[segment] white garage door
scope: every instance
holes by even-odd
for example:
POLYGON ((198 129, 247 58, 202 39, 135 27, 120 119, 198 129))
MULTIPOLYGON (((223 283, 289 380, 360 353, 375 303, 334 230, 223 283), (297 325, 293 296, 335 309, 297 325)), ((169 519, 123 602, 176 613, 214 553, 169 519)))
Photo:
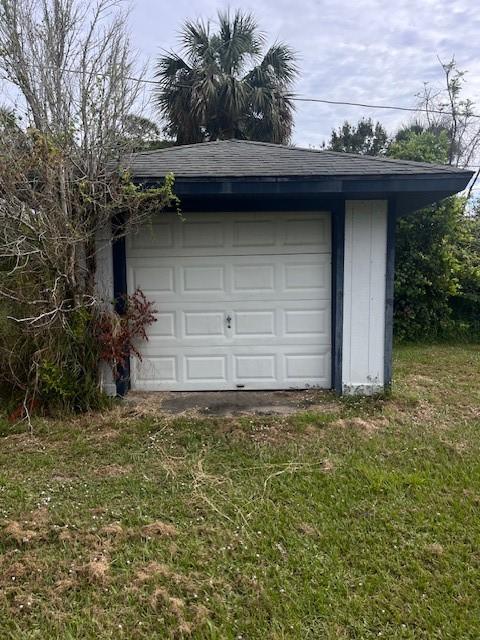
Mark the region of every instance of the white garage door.
POLYGON ((148 329, 149 341, 140 345, 143 360, 132 359, 132 388, 143 390, 200 390, 305 388, 311 386, 330 387, 331 351, 331 268, 330 214, 326 213, 255 213, 189 214, 183 223, 178 217, 163 217, 144 227, 129 239, 127 246, 128 286, 130 293, 139 287, 157 306, 157 321, 148 329))

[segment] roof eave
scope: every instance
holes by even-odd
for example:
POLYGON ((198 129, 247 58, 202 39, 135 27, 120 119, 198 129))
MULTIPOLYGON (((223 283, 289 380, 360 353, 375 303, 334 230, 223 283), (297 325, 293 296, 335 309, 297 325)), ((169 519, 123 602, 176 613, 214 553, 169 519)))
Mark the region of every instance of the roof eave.
MULTIPOLYGON (((175 181, 175 190, 179 197, 186 195, 207 196, 224 195, 295 195, 308 194, 355 195, 359 196, 367 194, 392 195, 399 193, 435 193, 451 195, 465 189, 473 175, 470 171, 445 172, 439 173, 408 175, 345 175, 323 176, 272 176, 214 177, 188 177, 176 176, 175 181)), ((163 181, 163 177, 135 176, 134 181, 148 187, 156 186, 163 181)))

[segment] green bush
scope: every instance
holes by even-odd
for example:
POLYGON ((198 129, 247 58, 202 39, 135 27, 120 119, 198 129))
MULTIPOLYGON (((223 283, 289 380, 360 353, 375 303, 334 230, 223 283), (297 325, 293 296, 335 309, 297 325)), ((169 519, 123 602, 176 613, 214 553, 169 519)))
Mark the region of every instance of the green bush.
POLYGON ((480 301, 480 256, 478 252, 476 232, 478 225, 477 218, 465 214, 465 203, 462 198, 451 197, 436 205, 399 219, 397 225, 396 244, 395 309, 395 333, 398 340, 429 341, 458 338, 475 340, 480 338, 478 312, 480 301))
POLYGON ((52 414, 59 412, 74 412, 102 408, 108 401, 99 388, 97 375, 99 358, 99 348, 94 339, 92 328, 93 319, 88 309, 80 309, 63 318, 61 324, 50 326, 43 330, 36 328, 29 331, 23 326, 10 319, 9 316, 22 317, 22 310, 14 305, 3 303, 0 313, 0 379, 2 396, 7 406, 18 418, 22 416, 21 408, 25 402, 29 410, 52 414))

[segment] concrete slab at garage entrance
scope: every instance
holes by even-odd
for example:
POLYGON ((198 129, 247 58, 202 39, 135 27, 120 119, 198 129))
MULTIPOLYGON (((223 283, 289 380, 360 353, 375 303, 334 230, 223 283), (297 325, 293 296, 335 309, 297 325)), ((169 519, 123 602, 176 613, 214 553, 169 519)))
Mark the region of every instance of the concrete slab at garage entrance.
POLYGON ((208 416, 219 417, 241 415, 274 415, 285 416, 308 410, 325 411, 331 409, 328 400, 329 392, 322 390, 287 391, 231 391, 209 392, 132 392, 127 396, 128 400, 138 406, 147 405, 151 411, 157 409, 159 414, 181 415, 193 413, 208 416))

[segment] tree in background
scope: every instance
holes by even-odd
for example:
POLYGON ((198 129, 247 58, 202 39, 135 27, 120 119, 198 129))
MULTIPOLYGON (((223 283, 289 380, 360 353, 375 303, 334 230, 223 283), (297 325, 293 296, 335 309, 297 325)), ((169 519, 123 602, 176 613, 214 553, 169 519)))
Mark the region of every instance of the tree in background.
MULTIPOLYGON (((420 210, 411 215, 402 217, 397 221, 395 293, 395 332, 400 339, 431 339, 476 334, 480 327, 478 312, 480 301, 480 256, 475 245, 478 241, 475 236, 478 225, 473 217, 465 212, 466 198, 453 196, 437 204, 420 210)), ((416 124, 401 128, 388 148, 388 155, 399 159, 447 164, 451 145, 447 129, 437 126, 416 124)))
POLYGON ((125 119, 123 125, 123 140, 124 146, 135 152, 165 148, 173 145, 174 141, 165 139, 162 135, 160 128, 157 124, 148 118, 143 116, 132 114, 128 114, 125 119))
POLYGON ((418 123, 402 127, 388 144, 387 155, 397 159, 412 160, 420 162, 442 164, 447 164, 450 145, 450 142, 447 130, 443 129, 426 128, 418 123))
POLYGON ((463 89, 466 78, 466 72, 459 69, 454 58, 445 63, 439 60, 444 76, 444 85, 440 87, 435 87, 425 84, 423 92, 418 95, 420 101, 419 105, 425 112, 422 122, 428 130, 435 131, 443 130, 447 132, 449 141, 448 158, 448 165, 463 167, 470 164, 478 153, 480 142, 480 120, 475 114, 475 106, 472 100, 463 97, 463 89))
MULTIPOLYGON (((398 220, 396 238, 395 311, 395 333, 399 339, 420 340, 460 336, 480 338, 480 320, 478 312, 480 305, 480 223, 478 214, 472 215, 471 207, 466 206, 469 194, 463 197, 452 197, 398 220)), ((400 128, 393 138, 389 139, 381 125, 363 119, 356 125, 346 123, 339 129, 332 132, 328 149, 366 154, 383 153, 396 159, 460 166, 470 163, 477 154, 480 142, 480 122, 473 115, 473 103, 462 96, 464 73, 457 69, 455 61, 442 65, 445 78, 445 87, 441 89, 426 86, 419 105, 425 110, 415 121, 400 128), (374 134, 377 129, 382 132, 377 145, 374 134)))
POLYGON ((288 143, 292 132, 294 107, 289 92, 297 72, 294 52, 285 44, 280 42, 274 44, 262 55, 265 39, 252 15, 237 10, 232 16, 229 12, 218 12, 218 30, 214 31, 210 22, 187 22, 181 32, 182 55, 172 53, 159 59, 157 70, 159 86, 155 97, 160 113, 166 119, 168 135, 176 139, 177 145, 232 138, 282 143, 288 143))
POLYGON ((388 134, 379 121, 374 124, 372 120, 363 118, 355 125, 345 121, 342 126, 337 129, 332 131, 330 139, 326 146, 330 150, 334 151, 367 155, 381 155, 385 153, 388 142, 388 134))

